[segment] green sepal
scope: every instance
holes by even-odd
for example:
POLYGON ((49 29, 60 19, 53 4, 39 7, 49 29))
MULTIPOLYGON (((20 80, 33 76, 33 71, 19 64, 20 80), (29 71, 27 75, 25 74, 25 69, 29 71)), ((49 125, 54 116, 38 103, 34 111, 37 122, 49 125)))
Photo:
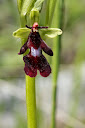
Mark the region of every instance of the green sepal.
POLYGON ((41 34, 41 35, 45 36, 43 35, 50 37, 48 38, 53 38, 57 36, 57 35, 61 35, 62 34, 62 30, 57 28, 49 28, 45 29, 41 29, 39 30, 41 34))
POLYGON ((13 32, 13 36, 17 38, 27 38, 28 37, 31 30, 28 28, 19 28, 19 29, 13 32))

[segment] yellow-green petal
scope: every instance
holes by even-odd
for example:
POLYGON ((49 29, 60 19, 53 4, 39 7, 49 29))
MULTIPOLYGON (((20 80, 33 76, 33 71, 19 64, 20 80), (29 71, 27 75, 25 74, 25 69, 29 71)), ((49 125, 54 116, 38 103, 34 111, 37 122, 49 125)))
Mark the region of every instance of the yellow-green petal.
POLYGON ((31 30, 27 28, 19 28, 19 29, 13 32, 13 36, 17 38, 27 38, 28 37, 31 30))
POLYGON ((42 35, 44 36, 45 35, 49 37, 49 38, 53 38, 57 36, 57 35, 61 35, 62 34, 62 30, 57 28, 49 28, 47 29, 41 29, 39 30, 42 35))

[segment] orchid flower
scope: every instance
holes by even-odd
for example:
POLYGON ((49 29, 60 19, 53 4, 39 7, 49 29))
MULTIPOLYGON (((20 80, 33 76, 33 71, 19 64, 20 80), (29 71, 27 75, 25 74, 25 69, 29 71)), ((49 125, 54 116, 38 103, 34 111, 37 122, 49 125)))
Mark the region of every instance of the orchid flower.
POLYGON ((43 27, 41 26, 39 27, 37 22, 35 22, 32 27, 28 27, 26 24, 26 28, 21 28, 14 32, 13 34, 15 37, 24 38, 28 35, 29 30, 31 29, 30 33, 29 34, 28 38, 26 42, 21 48, 19 53, 18 54, 20 55, 25 53, 27 49, 30 49, 29 53, 25 56, 24 55, 23 59, 25 63, 24 72, 25 70, 26 75, 29 75, 31 77, 35 77, 37 74, 37 70, 39 70, 41 75, 41 76, 45 77, 49 76, 51 72, 51 68, 49 64, 46 59, 42 53, 42 50, 47 54, 51 56, 53 56, 53 52, 49 46, 48 47, 44 40, 42 40, 40 35, 39 32, 40 29, 41 33, 47 36, 52 38, 58 35, 61 35, 62 33, 61 29, 53 28, 43 27))

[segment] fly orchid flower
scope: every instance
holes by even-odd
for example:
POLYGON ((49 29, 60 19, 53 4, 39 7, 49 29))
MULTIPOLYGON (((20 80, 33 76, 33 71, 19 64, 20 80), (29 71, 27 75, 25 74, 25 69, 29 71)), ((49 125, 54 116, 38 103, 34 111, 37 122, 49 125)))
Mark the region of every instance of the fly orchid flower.
POLYGON ((37 70, 39 70, 41 75, 44 77, 46 77, 51 73, 51 69, 49 64, 46 59, 42 54, 42 50, 46 53, 51 56, 53 56, 53 52, 52 52, 51 48, 49 48, 43 40, 42 40, 38 31, 38 23, 35 22, 33 25, 33 28, 32 26, 31 31, 28 37, 27 41, 21 48, 19 53, 18 53, 19 55, 25 53, 25 52, 29 47, 30 51, 28 55, 27 53, 27 55, 23 57, 24 63, 25 61, 25 66, 24 70, 27 76, 28 75, 31 77, 35 77, 37 74, 37 70))
MULTIPOLYGON (((27 49, 30 49, 29 53, 25 56, 24 55, 23 59, 25 63, 24 72, 25 70, 26 75, 29 75, 31 77, 35 77, 37 74, 37 70, 39 70, 41 75, 41 76, 45 77, 49 76, 51 72, 51 68, 49 64, 46 59, 42 53, 42 50, 46 53, 51 56, 53 56, 53 52, 50 47, 48 47, 44 40, 42 40, 38 31, 39 29, 43 29, 44 31, 41 32, 45 33, 47 32, 45 32, 47 28, 48 30, 46 35, 49 36, 49 35, 51 36, 55 36, 51 33, 53 32, 50 33, 52 34, 48 34, 51 32, 49 31, 54 31, 53 30, 53 29, 51 30, 51 28, 49 30, 48 27, 39 27, 37 22, 35 22, 32 27, 28 27, 26 24, 27 30, 28 28, 32 30, 31 31, 26 42, 21 48, 19 53, 18 54, 20 55, 26 52, 27 49)), ((58 29, 55 31, 54 29, 55 33, 58 35, 59 35, 63 32, 59 29, 58 29), (56 32, 57 31, 57 34, 56 32)), ((21 30, 20 31, 21 33, 17 34, 17 30, 15 33, 14 31, 14 36, 19 37, 22 33, 21 30)), ((23 31, 23 28, 22 29, 23 31)), ((19 32, 19 29, 18 31, 19 32)), ((25 31, 26 33, 26 30, 25 31)))

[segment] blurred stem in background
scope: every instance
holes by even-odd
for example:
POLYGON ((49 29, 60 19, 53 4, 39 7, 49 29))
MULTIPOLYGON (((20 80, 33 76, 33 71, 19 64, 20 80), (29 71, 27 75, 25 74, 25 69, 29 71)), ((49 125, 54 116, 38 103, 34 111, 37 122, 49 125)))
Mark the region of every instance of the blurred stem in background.
POLYGON ((74 78, 74 82, 72 92, 72 100, 70 105, 70 109, 69 113, 70 117, 67 121, 66 127, 64 128, 71 128, 69 127, 74 128, 75 128, 75 123, 73 119, 72 121, 72 117, 75 118, 76 118, 78 107, 79 103, 80 91, 81 77, 81 65, 76 63, 74 69, 74 75, 73 73, 74 78))
POLYGON ((85 44, 84 43, 85 41, 81 39, 82 44, 81 42, 78 47, 78 48, 74 62, 74 68, 73 77, 74 83, 72 89, 72 97, 71 102, 69 108, 70 109, 69 112, 70 117, 67 121, 67 126, 64 128, 71 128, 69 127, 74 128, 75 128, 75 124, 74 120, 70 119, 73 117, 73 118, 77 118, 77 112, 79 104, 80 98, 81 87, 82 79, 81 72, 82 62, 84 61, 82 61, 85 57, 84 50, 85 52, 84 48, 85 50, 85 44))
MULTIPOLYGON (((27 112, 27 124, 28 128, 37 128, 37 124, 36 113, 36 98, 35 94, 36 96, 35 91, 35 78, 32 78, 26 75, 26 98, 27 112)), ((25 27, 25 26, 27 23, 27 13, 30 13, 30 11, 34 4, 35 0, 24 0, 26 1, 21 0, 17 0, 19 13, 20 15, 20 19, 21 27, 25 27)), ((23 39, 21 40, 22 46, 26 41, 27 39, 23 39)), ((33 20, 34 22, 34 19, 33 20)))
MULTIPOLYGON (((51 128, 55 128, 56 126, 56 120, 55 119, 57 107, 56 103, 57 101, 56 96, 57 98, 57 87, 56 82, 57 84, 58 75, 60 63, 60 59, 61 45, 61 36, 59 36, 53 40, 53 50, 54 54, 52 62, 52 73, 53 77, 52 82, 52 114, 51 119, 52 117, 51 122, 51 128)), ((56 17, 56 23, 54 20, 54 26, 57 27, 58 27, 63 30, 63 23, 64 9, 64 0, 57 0, 55 11, 54 17, 56 17)))
POLYGON ((47 5, 46 12, 45 24, 47 27, 49 20, 49 10, 50 0, 47 0, 46 7, 47 5))
POLYGON ((54 13, 57 1, 58 0, 50 0, 49 3, 49 25, 51 25, 53 20, 53 16, 55 15, 53 15, 54 13))

